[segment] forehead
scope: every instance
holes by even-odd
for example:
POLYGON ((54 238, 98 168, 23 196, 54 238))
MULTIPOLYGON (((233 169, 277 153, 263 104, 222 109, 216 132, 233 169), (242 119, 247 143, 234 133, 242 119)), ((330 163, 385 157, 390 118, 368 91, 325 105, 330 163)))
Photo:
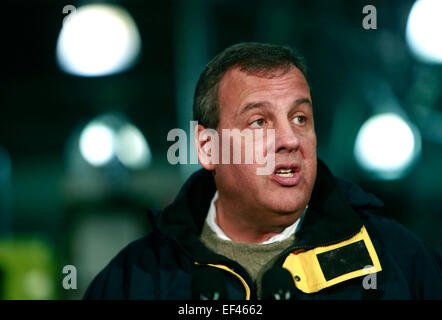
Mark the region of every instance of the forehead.
POLYGON ((307 82, 304 76, 300 70, 293 66, 287 70, 277 70, 273 72, 259 73, 251 73, 241 70, 237 67, 229 69, 223 77, 220 82, 218 94, 220 109, 228 109, 233 112, 246 103, 255 101, 252 100, 267 100, 275 103, 279 100, 295 100, 299 98, 310 97, 310 90, 307 82))

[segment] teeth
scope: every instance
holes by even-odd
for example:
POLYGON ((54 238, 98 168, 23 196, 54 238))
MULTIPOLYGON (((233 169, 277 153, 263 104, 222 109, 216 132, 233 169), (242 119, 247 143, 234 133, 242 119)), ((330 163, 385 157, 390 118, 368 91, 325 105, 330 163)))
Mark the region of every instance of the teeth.
POLYGON ((293 169, 280 169, 275 173, 279 176, 284 177, 293 177, 294 173, 292 170, 293 169))
POLYGON ((276 174, 279 176, 284 177, 293 177, 294 173, 293 172, 285 173, 281 173, 277 172, 276 174))

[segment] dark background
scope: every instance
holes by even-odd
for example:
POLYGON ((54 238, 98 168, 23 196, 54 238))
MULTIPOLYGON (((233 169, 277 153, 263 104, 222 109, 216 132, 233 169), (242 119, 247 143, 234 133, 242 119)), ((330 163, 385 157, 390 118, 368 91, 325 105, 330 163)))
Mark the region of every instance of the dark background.
MULTIPOLYGON (((0 185, 1 197, 0 222, 4 245, 0 247, 0 269, 3 264, 3 279, 8 279, 9 261, 22 261, 16 257, 23 251, 24 261, 35 242, 40 243, 43 259, 51 266, 46 277, 32 275, 37 292, 41 282, 49 284, 48 298, 80 298, 94 275, 126 244, 149 230, 143 214, 148 207, 162 207, 172 201, 186 177, 195 167, 181 169, 168 163, 166 155, 171 142, 166 141, 168 131, 179 126, 187 130, 194 87, 199 73, 212 57, 227 46, 241 41, 259 41, 293 46, 305 57, 310 70, 319 154, 336 175, 355 182, 384 201, 386 208, 385 215, 397 220, 442 253, 440 226, 442 216, 441 189, 442 123, 437 122, 442 111, 441 66, 422 64, 411 55, 405 41, 405 28, 409 11, 414 1, 401 0, 379 1, 318 1, 201 1, 131 1, 114 2, 127 9, 137 24, 142 40, 142 52, 137 64, 126 72, 105 77, 86 78, 64 74, 56 65, 55 48, 64 16, 61 9, 68 4, 78 6, 92 2, 64 1, 5 1, 0 11, 2 51, 0 110, 0 168, 4 174, 0 185), (422 154, 413 168, 405 177, 391 181, 379 180, 358 167, 353 156, 354 141, 360 126, 374 112, 368 96, 375 93, 382 102, 383 87, 388 87, 391 95, 422 133, 422 154), (124 184, 112 188, 121 181, 98 168, 94 174, 73 171, 69 157, 70 141, 75 140, 75 132, 95 117, 110 112, 123 114, 142 131, 150 145, 153 157, 152 165, 143 171, 126 170, 124 184), (62 290, 63 265, 77 266, 78 290, 62 290), (362 8, 369 3, 377 8, 377 30, 364 30, 362 8)), ((6 297, 27 298, 40 297, 28 292, 6 297)))

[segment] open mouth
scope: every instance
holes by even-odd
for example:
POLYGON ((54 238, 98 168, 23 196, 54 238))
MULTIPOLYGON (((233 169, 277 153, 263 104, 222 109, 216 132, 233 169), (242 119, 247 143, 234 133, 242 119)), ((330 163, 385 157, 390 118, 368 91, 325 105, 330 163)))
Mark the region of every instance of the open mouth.
POLYGON ((300 182, 301 178, 300 166, 295 163, 282 163, 277 165, 273 174, 272 175, 272 179, 279 184, 283 186, 289 187, 296 186, 300 182))

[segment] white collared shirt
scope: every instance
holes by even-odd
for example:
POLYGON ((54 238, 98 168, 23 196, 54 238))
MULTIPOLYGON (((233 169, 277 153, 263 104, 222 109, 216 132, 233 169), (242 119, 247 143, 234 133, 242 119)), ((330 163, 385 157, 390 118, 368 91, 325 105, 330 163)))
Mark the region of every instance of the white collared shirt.
MULTIPOLYGON (((215 203, 218 198, 218 191, 216 191, 214 196, 211 201, 210 207, 206 218, 206 222, 211 229, 216 233, 218 237, 224 240, 232 241, 223 231, 216 222, 216 208, 215 203)), ((298 225, 300 221, 299 217, 296 222, 291 225, 287 227, 280 233, 261 243, 259 243, 263 245, 285 240, 294 234, 297 230, 298 225)), ((308 205, 306 209, 307 211, 308 205)))

